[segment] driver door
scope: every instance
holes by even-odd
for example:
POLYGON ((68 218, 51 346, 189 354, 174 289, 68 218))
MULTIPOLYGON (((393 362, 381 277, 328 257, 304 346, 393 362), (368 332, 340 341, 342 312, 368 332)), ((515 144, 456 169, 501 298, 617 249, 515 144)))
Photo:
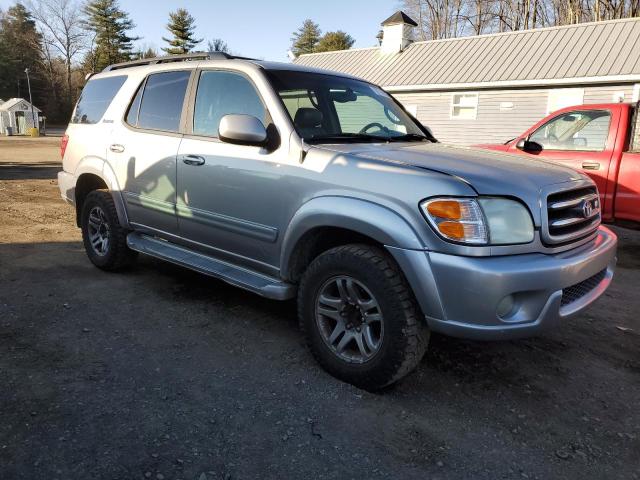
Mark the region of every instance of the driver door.
POLYGON ((287 149, 281 146, 273 150, 255 146, 237 145, 223 142, 218 136, 219 124, 222 117, 228 114, 245 114, 255 116, 267 126, 273 121, 255 85, 244 73, 228 70, 204 69, 198 73, 198 81, 189 124, 191 130, 180 143, 177 166, 177 209, 180 234, 191 246, 224 259, 268 271, 276 268, 279 258, 279 245, 277 241, 287 223, 291 202, 287 201, 292 191, 284 164, 287 158, 287 149))
POLYGON ((576 169, 592 178, 598 187, 603 207, 605 203, 608 173, 614 148, 615 136, 610 133, 616 131, 619 118, 619 114, 606 109, 576 109, 559 114, 553 118, 525 136, 530 142, 535 142, 543 148, 539 151, 525 151, 516 148, 517 140, 511 143, 510 152, 525 155, 531 155, 576 169))

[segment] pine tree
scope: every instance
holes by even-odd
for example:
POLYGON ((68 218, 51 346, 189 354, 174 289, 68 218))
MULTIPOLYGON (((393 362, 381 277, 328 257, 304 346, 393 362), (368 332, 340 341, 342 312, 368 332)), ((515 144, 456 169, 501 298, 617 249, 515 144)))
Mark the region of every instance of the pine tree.
POLYGON ((129 36, 128 32, 135 27, 127 12, 121 10, 117 0, 92 0, 85 6, 85 13, 87 17, 87 29, 93 32, 95 37, 95 44, 87 59, 92 65, 92 70, 98 71, 111 64, 126 61, 131 59, 133 47, 132 43, 140 38, 129 36))
POLYGON ((320 39, 315 47, 314 52, 325 52, 342 50, 346 50, 351 48, 356 41, 348 34, 340 30, 338 31, 325 33, 320 39))
POLYGON ((0 98, 6 99, 12 97, 23 97, 28 99, 28 87, 24 68, 29 68, 33 101, 35 105, 44 106, 46 91, 42 68, 42 36, 37 32, 35 22, 30 12, 22 4, 18 3, 4 13, 0 11, 0 98))
POLYGON ((207 48, 207 52, 211 53, 216 52, 231 53, 227 43, 223 40, 219 38, 215 38, 212 40, 208 41, 207 48))
POLYGON ((144 59, 149 58, 153 58, 158 56, 158 54, 154 48, 150 47, 143 52, 141 52, 140 58, 144 59))
POLYGON ((169 54, 183 54, 189 52, 204 39, 194 39, 195 29, 195 19, 186 9, 180 8, 169 14, 169 22, 166 27, 169 32, 174 36, 171 39, 163 37, 163 40, 170 45, 162 50, 169 54))
POLYGON ((291 39, 292 43, 292 51, 296 56, 307 53, 313 53, 320 39, 321 31, 318 24, 307 18, 299 29, 293 35, 291 39))

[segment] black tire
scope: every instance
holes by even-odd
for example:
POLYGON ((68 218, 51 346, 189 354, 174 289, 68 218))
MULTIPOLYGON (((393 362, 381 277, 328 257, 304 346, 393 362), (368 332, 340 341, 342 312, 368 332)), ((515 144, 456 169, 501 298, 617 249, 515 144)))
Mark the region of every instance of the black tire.
POLYGON ((84 246, 88 257, 96 267, 109 271, 115 271, 123 269, 131 265, 137 257, 137 252, 128 248, 126 241, 128 231, 120 225, 114 201, 110 193, 105 190, 95 190, 88 194, 82 206, 81 217, 81 227, 84 246), (90 233, 90 213, 103 212, 105 231, 104 236, 109 240, 101 254, 92 244, 91 234, 96 232, 94 228, 90 233))
POLYGON ((316 359, 324 369, 337 378, 369 391, 379 390, 392 384, 408 374, 416 368, 426 351, 429 339, 429 331, 422 316, 412 291, 400 269, 392 258, 383 249, 361 244, 352 244, 334 248, 320 255, 313 261, 304 274, 299 287, 298 298, 298 313, 300 325, 310 349, 316 359), (317 303, 323 288, 336 278, 352 278, 367 289, 376 302, 382 315, 382 324, 384 332, 379 341, 376 353, 369 359, 361 359, 357 362, 345 360, 323 335, 317 315, 317 303))

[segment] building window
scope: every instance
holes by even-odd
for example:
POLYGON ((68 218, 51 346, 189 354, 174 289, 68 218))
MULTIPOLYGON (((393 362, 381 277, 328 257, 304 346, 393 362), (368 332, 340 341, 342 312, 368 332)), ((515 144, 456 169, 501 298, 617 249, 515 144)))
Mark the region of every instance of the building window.
POLYGON ((557 89, 549 90, 548 97, 547 114, 549 114, 566 107, 575 106, 580 105, 584 103, 584 88, 565 88, 563 89, 557 89))
POLYGON ((452 93, 452 99, 450 117, 453 119, 466 119, 475 120, 477 116, 478 102, 478 93, 452 93))

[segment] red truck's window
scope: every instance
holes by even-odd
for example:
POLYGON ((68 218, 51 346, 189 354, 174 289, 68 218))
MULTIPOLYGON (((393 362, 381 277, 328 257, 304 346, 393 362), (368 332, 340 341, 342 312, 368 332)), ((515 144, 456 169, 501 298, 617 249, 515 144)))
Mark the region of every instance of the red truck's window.
POLYGON ((537 130, 530 136, 529 140, 538 143, 546 150, 593 151, 604 151, 608 137, 611 114, 609 110, 593 110, 585 111, 581 110, 563 114, 551 120, 537 130))
POLYGON ((640 108, 637 107, 633 109, 632 115, 631 136, 629 150, 633 152, 640 152, 640 108))

